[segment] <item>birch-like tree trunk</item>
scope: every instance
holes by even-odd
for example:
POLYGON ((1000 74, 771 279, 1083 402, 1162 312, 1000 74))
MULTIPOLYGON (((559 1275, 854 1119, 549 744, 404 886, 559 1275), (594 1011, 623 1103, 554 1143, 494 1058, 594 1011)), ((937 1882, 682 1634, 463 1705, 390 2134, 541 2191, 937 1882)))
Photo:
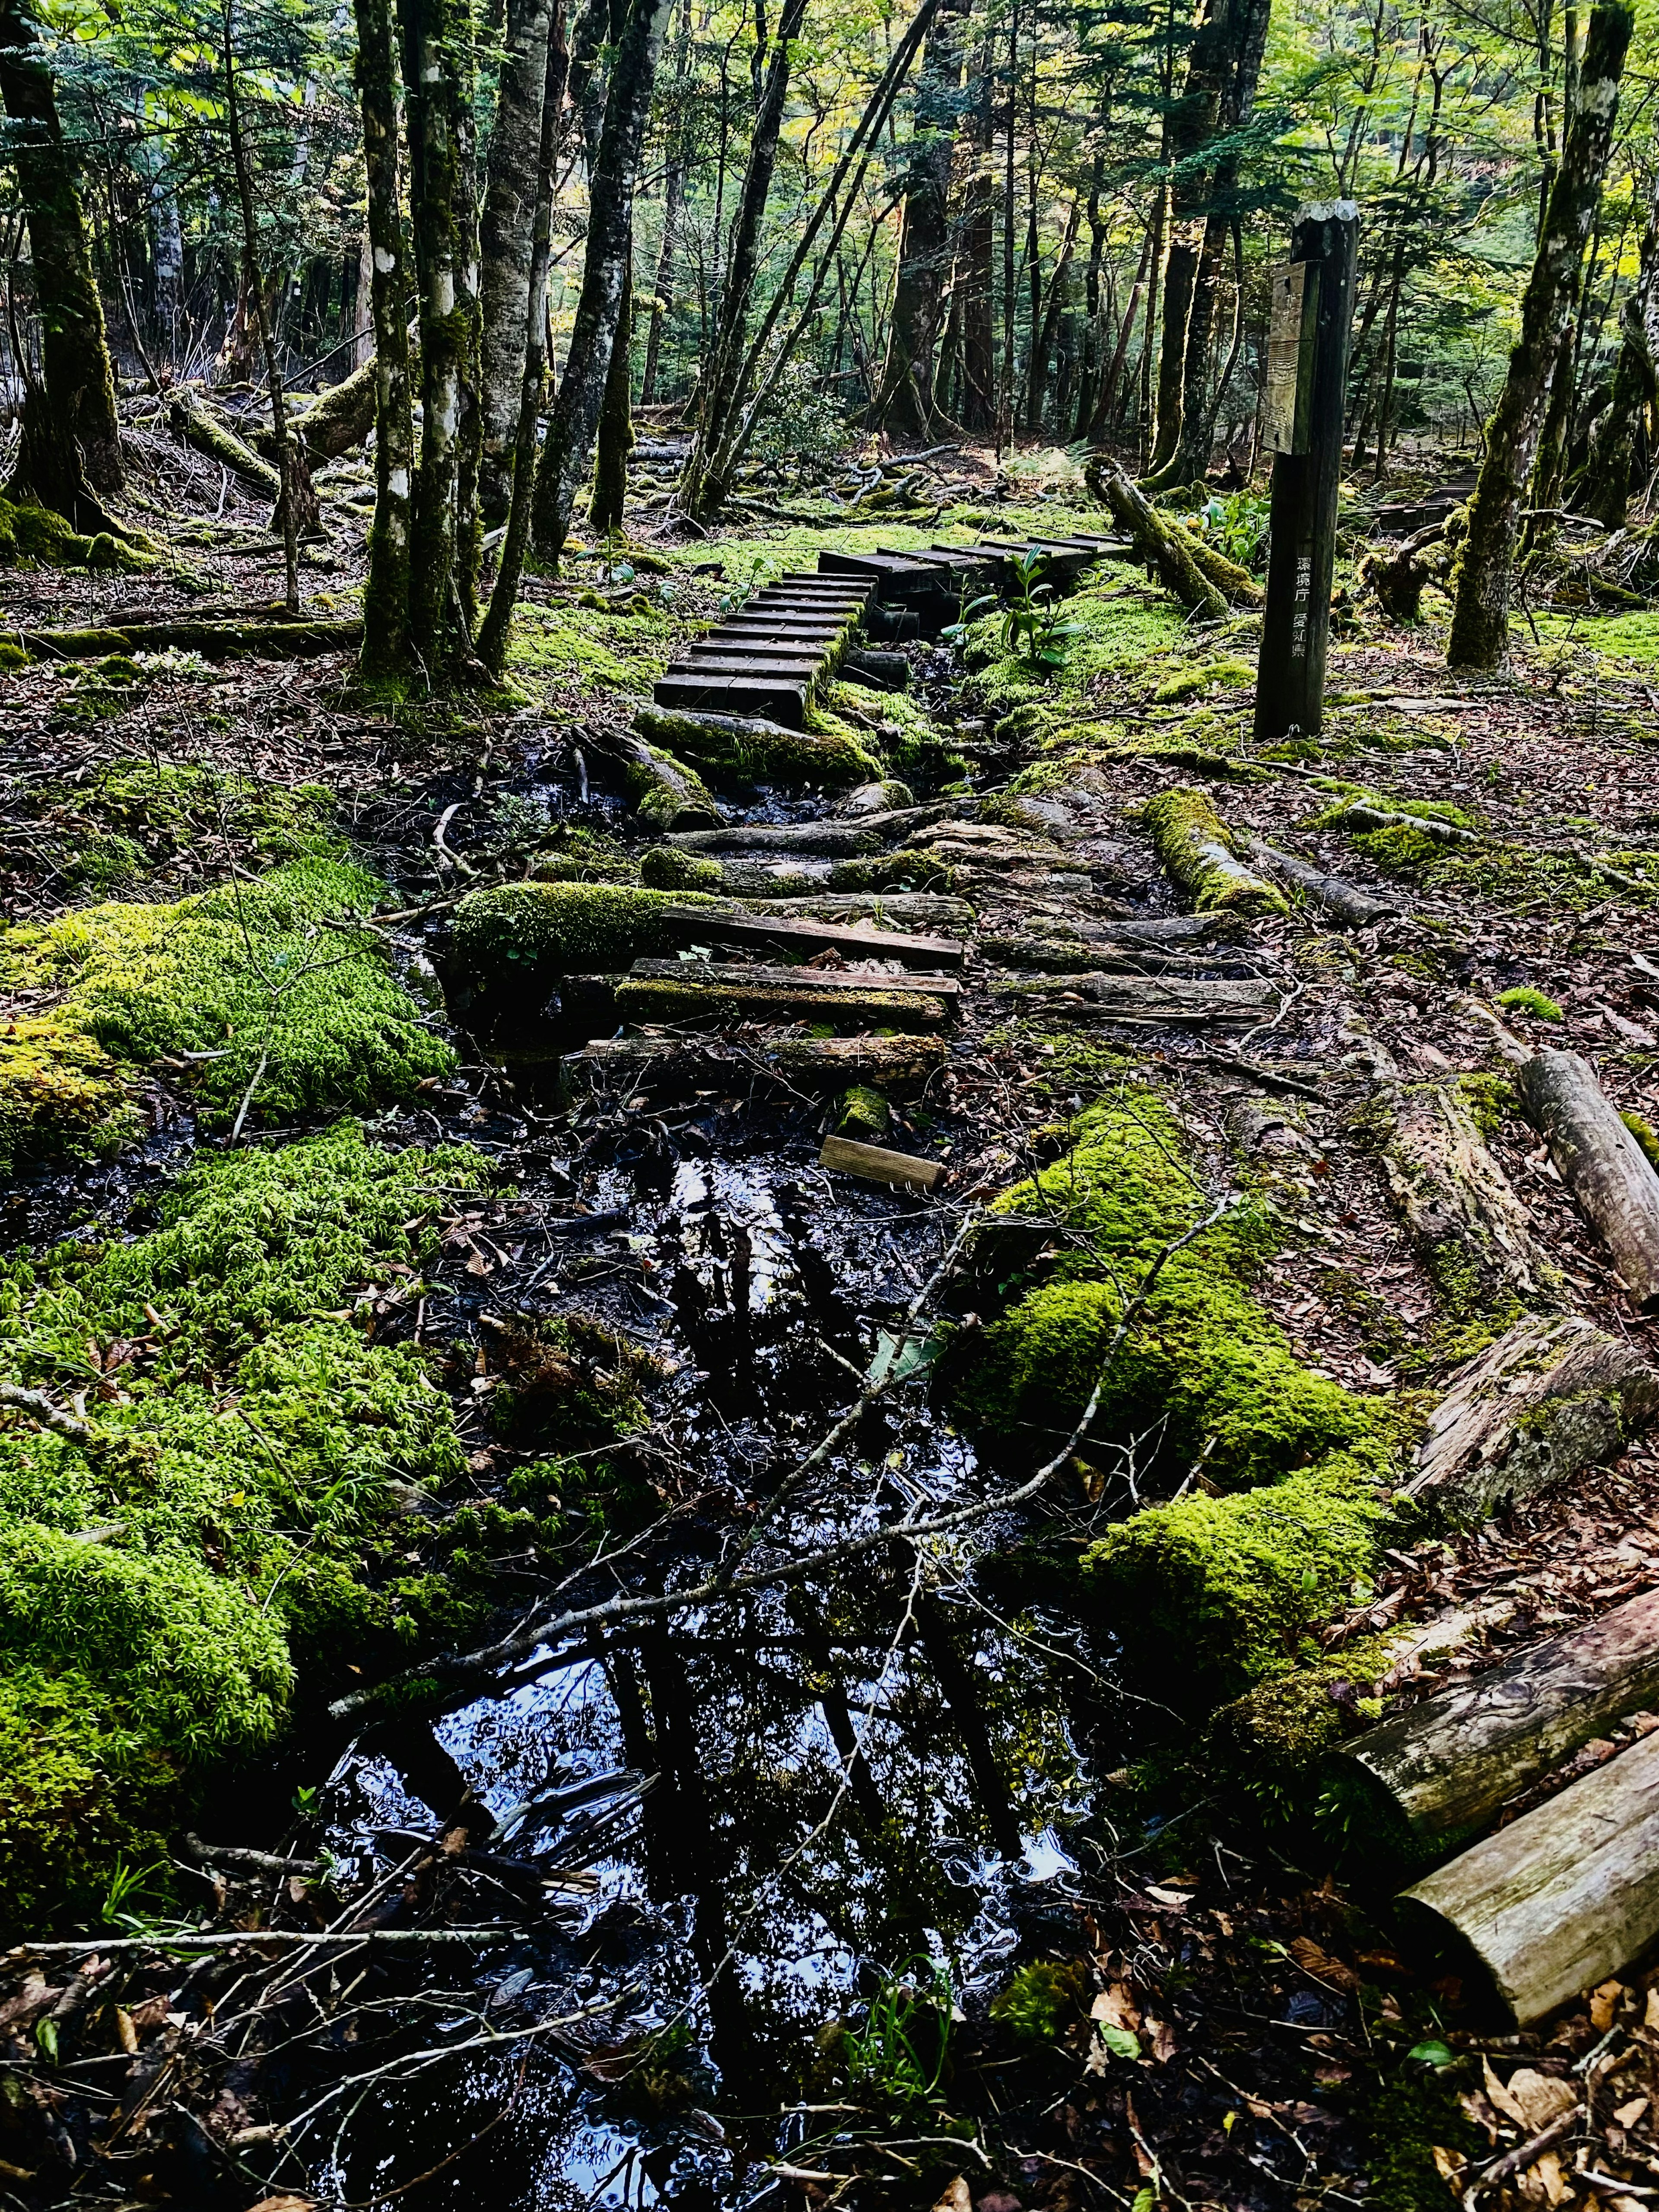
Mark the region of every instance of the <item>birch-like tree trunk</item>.
POLYGON ((0 101, 12 124, 19 186, 28 228, 33 276, 41 326, 42 390, 31 391, 26 404, 22 452, 14 484, 66 516, 77 527, 104 528, 107 520, 88 492, 117 492, 123 483, 114 382, 100 294, 92 266, 82 204, 58 117, 52 75, 25 0, 0 0, 0 101))
POLYGON ((478 503, 486 522, 498 523, 507 514, 526 339, 542 103, 547 72, 547 51, 551 15, 565 0, 510 0, 498 83, 495 121, 489 148, 481 229, 481 377, 482 444, 478 503))
POLYGON ((1620 319, 1621 340, 1607 405, 1591 429, 1588 459, 1575 504, 1613 531, 1625 526, 1630 501, 1650 456, 1653 412, 1659 398, 1659 194, 1656 194, 1641 244, 1638 277, 1624 301, 1620 319))
POLYGON ((590 213, 582 283, 563 372, 537 472, 532 527, 538 549, 556 566, 567 536, 576 497, 589 465, 619 322, 631 251, 633 196, 670 0, 631 0, 616 48, 589 198, 590 213))
POLYGON ((1455 602, 1448 653, 1449 665, 1488 669, 1498 666, 1506 648, 1509 595, 1521 514, 1545 417, 1561 333, 1572 308, 1583 257, 1606 170, 1633 15, 1627 0, 1603 0, 1591 14, 1576 105, 1547 206, 1536 255, 1522 302, 1520 332, 1510 356, 1505 383, 1487 430, 1486 450, 1470 507, 1468 534, 1455 580, 1455 602))
POLYGON ((374 679, 398 679, 409 672, 413 434, 401 225, 397 97, 391 0, 355 0, 358 46, 356 76, 364 137, 375 375, 375 508, 368 538, 362 667, 374 679))

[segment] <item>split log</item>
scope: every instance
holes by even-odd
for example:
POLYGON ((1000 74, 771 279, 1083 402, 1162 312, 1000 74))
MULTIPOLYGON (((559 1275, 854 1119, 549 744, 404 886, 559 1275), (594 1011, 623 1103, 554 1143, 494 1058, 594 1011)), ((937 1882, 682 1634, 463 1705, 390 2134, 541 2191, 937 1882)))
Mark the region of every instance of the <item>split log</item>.
POLYGON ((945 1172, 944 1164, 897 1153, 884 1148, 832 1135, 824 1139, 818 1164, 828 1170, 850 1174, 864 1180, 890 1185, 932 1190, 945 1172))
POLYGON ((910 665, 905 654, 896 651, 855 649, 844 653, 839 672, 843 678, 884 691, 908 691, 911 672, 910 665))
POLYGON ((580 1052, 567 1055, 562 1066, 568 1080, 614 1073, 630 1085, 647 1079, 743 1089, 757 1075, 815 1094, 834 1094, 860 1083, 879 1087, 884 1093, 900 1099, 915 1097, 946 1063, 946 1047, 939 1038, 923 1036, 808 1038, 761 1036, 752 1043, 653 1032, 592 1042, 580 1052))
POLYGON ((627 732, 606 732, 602 741, 605 751, 618 769, 641 822, 666 833, 677 821, 714 822, 720 819, 720 809, 696 774, 669 753, 627 732))
POLYGON ((1654 1734, 1405 1891, 1397 1903, 1401 1923, 1412 1935, 1477 1960, 1518 2027, 1525 2027, 1572 1996, 1614 1976, 1659 1936, 1659 1735, 1654 1734))
POLYGON ((1624 1717, 1659 1705, 1659 1590, 1632 1598, 1585 1626, 1573 1629, 1436 1695, 1342 1746, 1332 1755, 1342 1785, 1352 1785, 1425 1844, 1475 1830, 1495 1815, 1502 1805, 1624 1717))
POLYGON ((1527 1211, 1480 1134, 1462 1086, 1455 1080, 1384 1087, 1378 1102, 1393 1125, 1382 1154, 1391 1193, 1431 1274, 1449 1304, 1467 1314, 1488 1310, 1504 1287, 1531 1302, 1558 1303, 1564 1291, 1563 1277, 1536 1242, 1527 1211))
POLYGON ((1294 855, 1273 847, 1253 833, 1245 830, 1235 841, 1247 855, 1297 887, 1347 927, 1364 927, 1399 914, 1399 903, 1371 895, 1294 855))
POLYGON ((708 1023, 713 1021, 815 1022, 924 1032, 945 1027, 954 1015, 957 985, 942 978, 931 990, 913 978, 855 979, 852 974, 765 968, 721 968, 691 961, 637 963, 634 972, 611 986, 611 979, 571 979, 586 992, 598 985, 608 992, 616 1018, 629 1024, 708 1023))
POLYGON ((757 914, 717 914, 705 908, 667 908, 659 918, 663 926, 687 944, 708 940, 762 948, 778 947, 805 956, 833 950, 851 961, 891 960, 929 969, 961 969, 965 949, 959 941, 940 938, 903 935, 799 918, 757 914))
POLYGON ((282 483, 279 469, 252 450, 207 404, 199 393, 187 386, 174 396, 169 407, 169 419, 173 430, 187 443, 273 500, 281 498, 282 483))
POLYGON ((1153 945, 1091 939, 987 936, 979 939, 981 955, 1005 967, 1036 969, 1072 976, 1113 975, 1205 979, 1224 977, 1260 981, 1259 968, 1219 947, 1213 953, 1166 952, 1153 945))
POLYGON ((1417 1470, 1399 1494, 1435 1506, 1455 1520, 1472 1522, 1555 1487, 1585 1467, 1614 1455, 1659 1413, 1659 1374, 1634 1348, 1578 1316, 1529 1317, 1517 1323, 1463 1369, 1432 1413, 1417 1456, 1417 1470))
POLYGON ((1191 537, 1163 518, 1120 470, 1111 464, 1097 465, 1091 461, 1087 475, 1090 487, 1104 502, 1133 544, 1138 556, 1155 570, 1163 584, 1188 609, 1212 622, 1224 621, 1229 613, 1228 600, 1204 573, 1195 558, 1191 537))
POLYGON ((1546 1048, 1518 1070, 1517 1085, 1528 1116, 1546 1138, 1555 1168, 1583 1214, 1606 1243, 1616 1271, 1641 1312, 1659 1311, 1659 1179, 1638 1143, 1604 1094, 1588 1060, 1572 1052, 1546 1048))

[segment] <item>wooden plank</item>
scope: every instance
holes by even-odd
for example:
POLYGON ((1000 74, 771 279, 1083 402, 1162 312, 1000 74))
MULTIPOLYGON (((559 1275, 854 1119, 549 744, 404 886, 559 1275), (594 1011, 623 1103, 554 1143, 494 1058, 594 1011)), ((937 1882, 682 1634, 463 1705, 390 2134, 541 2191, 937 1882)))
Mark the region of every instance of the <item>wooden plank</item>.
POLYGON ((817 1038, 763 1035, 756 1044, 727 1045, 716 1037, 658 1030, 592 1042, 581 1051, 566 1055, 560 1065, 567 1081, 611 1074, 632 1085, 641 1080, 726 1083, 744 1091, 759 1072, 793 1089, 833 1094, 857 1084, 868 1084, 892 1097, 913 1097, 946 1064, 947 1049, 942 1039, 927 1036, 817 1038))
POLYGON ((801 984, 802 970, 731 970, 744 980, 720 982, 694 962, 657 963, 672 972, 658 975, 630 975, 616 982, 608 997, 611 1017, 627 1023, 696 1023, 734 1019, 786 1024, 831 1022, 850 1026, 906 1031, 940 1030, 950 1024, 952 1010, 942 996, 896 988, 891 979, 872 979, 868 984, 814 988, 801 984), (763 981, 769 975, 787 980, 763 981))
POLYGON ((804 657, 795 653, 768 653, 764 648, 733 650, 729 653, 705 647, 670 663, 665 673, 671 677, 701 675, 752 677, 760 681, 779 680, 811 685, 823 671, 826 664, 821 656, 804 657))
POLYGON ((1555 1170, 1607 1247, 1616 1271, 1641 1312, 1659 1312, 1659 1176, 1599 1085, 1594 1069, 1580 1054, 1550 1048, 1540 1052, 1519 1069, 1517 1087, 1528 1117, 1546 1138, 1555 1170))
POLYGON ((1050 977, 1040 982, 1001 983, 994 987, 999 995, 1045 997, 1052 1003, 1056 992, 1078 994, 1102 1017, 1128 1022, 1182 1023, 1258 1019, 1273 1012, 1279 1003, 1279 994, 1271 983, 1227 980, 1188 980, 1166 976, 1147 978, 1101 972, 1050 977))
POLYGON ((932 1190, 945 1172, 944 1164, 830 1135, 824 1139, 818 1164, 828 1170, 851 1174, 861 1179, 890 1185, 932 1190))
POLYGON ((925 994, 952 1006, 959 1000, 963 986, 957 979, 939 975, 894 975, 868 972, 850 963, 840 969, 816 969, 760 963, 736 965, 696 960, 638 959, 629 971, 632 976, 653 981, 687 978, 738 988, 748 985, 786 987, 811 994, 872 988, 900 994, 925 994))
POLYGON ((659 706, 693 708, 703 706, 727 713, 763 714, 796 732, 805 725, 805 687, 783 681, 711 675, 705 677, 675 675, 659 678, 653 687, 653 698, 659 706))
POLYGON ((757 945, 777 945, 814 952, 834 948, 853 957, 896 959, 934 969, 961 969, 966 948, 956 939, 861 929, 852 926, 814 920, 761 915, 712 915, 706 908, 669 908, 659 919, 694 943, 707 939, 757 945))
POLYGON ((1585 1626, 1562 1633, 1468 1680, 1455 1685, 1340 1747, 1334 1757, 1338 1771, 1358 1781, 1364 1795, 1379 1794, 1391 1813, 1426 1843, 1476 1828, 1495 1815, 1503 1804, 1625 1716, 1659 1705, 1659 1590, 1631 1599, 1585 1626))
POLYGON ((1659 1936, 1659 1733, 1646 1738, 1407 1890, 1397 1901, 1401 1923, 1427 1940, 1474 1952, 1516 2024, 1523 2028, 1564 2002, 1615 1975, 1659 1936))

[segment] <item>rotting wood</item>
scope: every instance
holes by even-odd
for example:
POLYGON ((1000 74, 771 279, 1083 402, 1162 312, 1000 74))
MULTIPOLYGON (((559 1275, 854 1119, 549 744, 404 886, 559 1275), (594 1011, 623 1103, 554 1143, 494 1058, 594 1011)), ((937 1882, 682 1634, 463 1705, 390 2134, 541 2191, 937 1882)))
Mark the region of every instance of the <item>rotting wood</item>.
POLYGON ((1383 1086, 1377 1102, 1392 1125, 1382 1156, 1390 1189, 1408 1230, 1443 1297, 1463 1311, 1487 1310, 1504 1288, 1532 1302, 1558 1303, 1565 1288, 1559 1271, 1533 1236, 1530 1217, 1477 1127, 1469 1100, 1459 1081, 1383 1086))
POLYGON ((896 1186, 932 1190, 946 1171, 944 1164, 916 1158, 832 1134, 824 1139, 819 1158, 819 1165, 831 1171, 850 1174, 860 1179, 896 1186))
POLYGON ((1581 1316, 1526 1317, 1462 1369, 1430 1418, 1414 1473, 1399 1493, 1405 1498, 1433 1504, 1457 1520, 1473 1522, 1557 1486, 1586 1466, 1612 1455, 1659 1414, 1659 1370, 1648 1364, 1636 1348, 1604 1333, 1581 1316))
POLYGON ((746 1085, 757 1076, 815 1093, 836 1093, 856 1083, 868 1084, 898 1099, 914 1097, 947 1063, 944 1041, 931 1036, 774 1037, 722 1039, 648 1032, 591 1042, 582 1051, 567 1055, 562 1066, 567 1080, 616 1073, 632 1083, 649 1078, 671 1082, 722 1082, 734 1088, 746 1085))
POLYGON ((276 501, 282 494, 280 470, 252 451, 192 388, 187 387, 175 393, 168 407, 171 427, 188 444, 230 471, 254 488, 276 501))
POLYGON ((1659 1705, 1659 1591, 1650 1591, 1393 1717, 1333 1753, 1338 1775, 1383 1801, 1388 1816, 1402 1821, 1425 1843, 1476 1829, 1510 1798, 1623 1717, 1659 1705))
POLYGON ((937 931, 966 931, 973 926, 974 910, 966 901, 942 895, 926 893, 859 893, 847 892, 770 900, 760 896, 750 899, 749 912, 762 915, 773 912, 784 920, 794 919, 847 924, 861 920, 872 921, 879 928, 926 933, 937 931))
POLYGON ((760 947, 776 946, 807 953, 834 950, 854 960, 898 960, 913 966, 939 969, 961 969, 965 948, 957 940, 867 930, 809 919, 756 915, 712 915, 708 908, 668 908, 659 920, 690 943, 714 940, 760 947))
POLYGON ((1243 853, 1272 872, 1289 881, 1346 927, 1362 928, 1397 915, 1401 910, 1398 902, 1374 896, 1245 830, 1237 834, 1236 841, 1243 853))
POLYGON ((1614 1976, 1659 1936, 1659 1735, 1654 1734, 1407 1889, 1397 1901, 1401 1922, 1414 1936, 1474 1954, 1517 2025, 1524 2028, 1565 2000, 1614 1976))
POLYGON ((1085 1007, 1054 1007, 1054 994, 1078 994, 1086 1004, 1086 1011, 1101 1018, 1146 1023, 1181 1023, 1259 1020, 1275 1012, 1281 995, 1271 983, 1225 979, 1213 981, 1176 978, 1146 978, 1096 971, 1030 982, 1003 982, 992 987, 998 995, 1045 998, 1045 1012, 1083 1012, 1085 1007))
POLYGON ((684 850, 698 853, 799 853, 850 858, 872 854, 891 844, 904 831, 946 818, 960 802, 950 800, 859 817, 853 821, 825 820, 779 825, 738 823, 714 830, 678 832, 666 842, 684 850))
POLYGON ((731 969, 720 974, 690 961, 653 963, 662 974, 635 974, 622 978, 574 978, 569 981, 608 1005, 611 1018, 631 1024, 728 1021, 830 1022, 850 1026, 925 1031, 945 1027, 954 1011, 944 995, 896 988, 893 982, 805 984, 802 970, 731 969))
POLYGON ((1576 1053, 1547 1048, 1535 1054, 1519 1069, 1516 1081, 1528 1116, 1546 1138, 1553 1164, 1584 1215, 1606 1244, 1616 1271, 1640 1311, 1659 1311, 1659 1176, 1602 1091, 1589 1062, 1576 1053))
POLYGON ((48 629, 15 633, 31 653, 45 658, 92 659, 143 650, 193 652, 211 661, 241 656, 270 659, 304 658, 356 648, 362 641, 364 626, 359 618, 238 623, 176 620, 93 629, 48 629))
POLYGON ((1490 842, 1481 834, 1439 817, 1376 806, 1366 802, 1356 801, 1342 807, 1330 817, 1332 826, 1368 831, 1400 828, 1417 831, 1438 842, 1474 847, 1490 842))
POLYGON ((930 974, 894 974, 882 968, 848 963, 835 968, 761 964, 726 964, 699 960, 643 958, 635 961, 629 972, 632 978, 669 981, 687 975, 738 988, 752 981, 763 987, 784 987, 810 994, 833 994, 847 988, 871 988, 901 995, 922 994, 955 1006, 963 987, 956 978, 930 974))

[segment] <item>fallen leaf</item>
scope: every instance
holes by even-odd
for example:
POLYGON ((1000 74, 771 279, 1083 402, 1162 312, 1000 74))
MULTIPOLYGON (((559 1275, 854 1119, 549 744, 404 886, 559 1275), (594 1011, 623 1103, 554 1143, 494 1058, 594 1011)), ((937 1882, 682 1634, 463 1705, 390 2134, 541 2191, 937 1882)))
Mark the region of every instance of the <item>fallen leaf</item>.
POLYGON ((1592 2026, 1598 2033, 1604 2033, 1612 2027, 1620 2001, 1624 1993, 1623 1985, 1615 1979, 1603 1983, 1592 1991, 1589 2006, 1592 2026))
POLYGON ((1431 2146, 1431 2155, 1440 2176, 1455 2192, 1461 2192, 1462 2177, 1467 2167, 1467 2160, 1462 2154, 1438 2146, 1431 2146))
POLYGON ((971 2195, 964 2176, 958 2175, 949 2183, 933 2207, 932 2212, 971 2212, 971 2195))
POLYGON ((1648 2107, 1649 2099, 1645 2096, 1638 2096, 1616 2109, 1613 2117, 1618 2125, 1627 2129, 1636 2124, 1648 2107))
POLYGON ((118 2005, 113 2009, 114 2024, 118 2038, 123 2051, 131 2056, 136 2054, 139 2047, 137 2033, 131 2014, 123 2007, 118 2005))
POLYGON ((1358 1975, 1345 1963, 1334 1958, 1312 1939, 1305 1936, 1293 1937, 1289 1948, 1297 1964, 1313 1977, 1342 1990, 1352 1992, 1359 1987, 1358 1975))
POLYGON ((1124 1984, 1117 1983, 1096 1996, 1091 2008, 1091 2019, 1133 2032, 1139 2029, 1142 2016, 1124 1984))
POLYGON ((1166 2063, 1174 2056, 1177 2048, 1174 2034, 1169 2024, 1148 2016, 1146 2021, 1146 2027, 1152 2039, 1152 2055, 1158 2063, 1166 2063))
POLYGON ((1487 2060, 1483 2058, 1486 2092, 1492 2105, 1529 2135, 1541 2131, 1565 2112, 1576 2107, 1578 2100, 1574 2090, 1563 2081, 1528 2068, 1518 2068, 1506 2084, 1498 2081, 1487 2060))

